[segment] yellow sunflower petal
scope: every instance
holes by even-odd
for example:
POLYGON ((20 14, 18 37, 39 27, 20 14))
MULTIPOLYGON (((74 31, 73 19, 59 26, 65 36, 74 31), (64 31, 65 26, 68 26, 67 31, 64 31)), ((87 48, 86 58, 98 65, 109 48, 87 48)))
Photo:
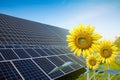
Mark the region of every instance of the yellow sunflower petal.
POLYGON ((88 49, 86 50, 85 51, 86 55, 90 55, 90 53, 88 49))
POLYGON ((67 37, 67 41, 74 41, 75 37, 74 39, 74 36, 69 35, 65 36, 67 37))
POLYGON ((98 67, 99 63, 98 59, 97 61, 97 56, 96 56, 92 54, 93 55, 89 55, 86 60, 87 66, 88 67, 91 69, 96 69, 98 67))
POLYGON ((82 55, 81 54, 81 49, 79 49, 77 55, 78 56, 82 55))
POLYGON ((117 55, 116 52, 116 48, 111 41, 107 40, 103 40, 100 45, 99 53, 100 57, 101 55, 102 63, 107 62, 105 63, 110 63, 114 60, 116 55, 117 55))
POLYGON ((95 51, 97 49, 98 49, 96 45, 98 45, 98 41, 100 37, 100 35, 93 33, 93 32, 95 28, 94 27, 90 27, 90 26, 89 24, 86 28, 86 25, 82 24, 78 25, 80 26, 75 26, 73 29, 69 30, 69 35, 66 36, 66 40, 68 43, 68 47, 69 47, 71 51, 73 51, 75 55, 79 56, 80 55, 79 52, 83 52, 82 53, 84 57, 95 51), (88 34, 89 33, 91 34, 88 34), (93 35, 94 34, 96 35, 93 35))
POLYGON ((74 55, 77 55, 78 51, 78 50, 77 48, 74 52, 74 55))
POLYGON ((91 35, 93 39, 99 39, 103 37, 99 34, 99 33, 95 33, 91 35))
POLYGON ((82 24, 80 24, 80 29, 81 33, 84 33, 85 29, 85 26, 82 24))
POLYGON ((93 33, 93 32, 95 29, 95 27, 91 27, 88 33, 93 33))
POLYGON ((90 23, 86 28, 86 31, 88 34, 91 27, 90 26, 90 23))
POLYGON ((116 51, 117 50, 119 49, 115 46, 112 46, 111 49, 116 51))

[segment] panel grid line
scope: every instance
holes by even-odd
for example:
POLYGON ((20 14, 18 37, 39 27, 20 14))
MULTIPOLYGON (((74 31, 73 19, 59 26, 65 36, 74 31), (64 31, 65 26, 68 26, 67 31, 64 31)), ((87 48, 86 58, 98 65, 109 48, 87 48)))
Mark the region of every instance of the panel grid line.
POLYGON ((36 65, 36 61, 35 63, 33 59, 31 59, 34 64, 46 75, 50 80, 53 80, 44 72, 45 71, 41 69, 37 63, 36 65))
POLYGON ((18 73, 21 77, 23 80, 25 80, 21 73, 20 73, 12 61, 10 61, 10 62, 18 73))
POLYGON ((13 78, 21 79, 22 78, 23 80, 28 79, 38 79, 49 80, 47 79, 53 80, 68 74, 73 72, 77 70, 83 68, 80 66, 86 66, 84 65, 85 63, 83 58, 81 58, 75 57, 72 52, 71 53, 67 47, 66 49, 67 44, 66 39, 66 35, 68 34, 68 30, 54 26, 36 22, 19 18, 3 14, 0 13, 0 56, 0 64, 4 66, 5 67, 0 67, 5 69, 3 70, 9 70, 5 72, 7 73, 7 75, 2 71, 1 70, 1 74, 3 74, 3 77, 0 76, 0 78, 12 79, 13 78), (54 73, 49 74, 50 71, 56 67, 58 67, 62 65, 68 61, 74 61, 79 63, 79 65, 71 65, 57 72, 52 72, 54 73), (12 78, 12 74, 9 74, 12 72, 14 76, 12 78), (73 56, 68 56, 71 55, 73 56))

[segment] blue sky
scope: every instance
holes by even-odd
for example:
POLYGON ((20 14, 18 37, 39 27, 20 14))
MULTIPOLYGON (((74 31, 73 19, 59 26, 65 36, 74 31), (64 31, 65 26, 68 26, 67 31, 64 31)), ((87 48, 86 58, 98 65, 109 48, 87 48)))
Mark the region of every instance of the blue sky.
POLYGON ((105 39, 109 39, 113 40, 115 37, 116 36, 120 36, 120 0, 0 0, 0 13, 2 13, 18 17, 30 20, 39 22, 64 28, 69 29, 73 28, 75 25, 79 25, 80 23, 87 24, 85 25, 90 24, 96 27, 96 30, 94 31, 101 33, 105 39))

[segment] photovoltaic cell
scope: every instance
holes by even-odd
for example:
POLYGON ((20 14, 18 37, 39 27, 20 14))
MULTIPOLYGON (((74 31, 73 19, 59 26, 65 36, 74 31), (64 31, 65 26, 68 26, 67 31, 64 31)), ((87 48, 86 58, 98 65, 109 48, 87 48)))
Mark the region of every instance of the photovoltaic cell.
MULTIPOLYGON (((59 67, 60 66, 64 64, 65 63, 58 58, 59 57, 53 56, 52 57, 48 57, 48 59, 54 63, 55 65, 59 67)), ((65 73, 69 72, 73 70, 70 66, 68 66, 62 69, 65 73)))
MULTIPOLYGON (((42 23, 36 23, 37 22, 29 21, 30 20, 20 19, 20 18, 12 17, 12 16, 8 16, 8 15, 0 14, 0 24, 1 26, 0 26, 2 28, 0 32, 2 32, 5 36, 2 35, 1 39, 0 39, 2 44, 7 44, 7 43, 10 43, 10 44, 28 44, 29 45, 29 44, 32 44, 32 45, 58 45, 62 43, 63 44, 66 43, 65 40, 63 40, 60 36, 60 35, 63 35, 65 37, 63 34, 66 34, 66 30, 63 29, 62 28, 54 27, 54 26, 46 25, 46 24, 42 24, 42 23), (63 34, 60 33, 59 34, 54 34, 57 33, 59 30, 62 31, 63 34), (51 27, 56 28, 55 31, 51 31, 52 29, 51 27), (57 35, 59 35, 58 37, 57 35), (3 36, 4 38, 2 38, 3 36), (7 16, 7 17, 6 16, 7 16), (49 27, 48 26, 49 26, 49 27), (50 28, 49 27, 50 27, 50 28)), ((26 46, 23 46, 24 48, 26 48, 26 46)))
POLYGON ((21 46, 19 45, 14 45, 15 48, 21 48, 21 46))
POLYGON ((0 61, 4 60, 3 59, 1 55, 0 56, 0 61))
POLYGON ((37 54, 39 53, 37 53, 32 49, 24 49, 33 57, 38 57, 41 56, 37 54))
MULTIPOLYGON (((66 62, 68 61, 75 62, 69 58, 65 55, 60 55, 59 57, 66 62)), ((72 65, 71 66, 75 69, 81 68, 80 67, 80 65, 76 64, 72 65)))
POLYGON ((67 49, 60 49, 66 53, 72 53, 67 49))
POLYGON ((83 66, 87 65, 82 61, 74 56, 75 55, 69 54, 68 57, 69 57, 78 63, 82 66, 83 66))
POLYGON ((22 48, 28 48, 28 46, 26 45, 22 45, 22 48))
POLYGON ((18 59, 17 55, 10 49, 0 49, 0 51, 3 56, 6 60, 18 59))
POLYGON ((50 80, 37 66, 31 61, 33 60, 18 60, 20 61, 15 61, 13 62, 19 71, 23 76, 25 79, 26 80, 50 80))
POLYGON ((38 48, 40 47, 36 45, 35 47, 34 45, 34 48, 38 48))
POLYGON ((0 45, 0 48, 4 48, 4 46, 2 45, 0 45))
POLYGON ((30 56, 22 49, 13 49, 20 58, 30 58, 30 56))
POLYGON ((61 76, 65 75, 70 72, 74 71, 79 68, 85 64, 83 58, 78 58, 72 55, 67 55, 72 53, 66 48, 67 43, 66 42, 66 34, 68 34, 68 31, 64 29, 48 25, 31 21, 14 17, 2 14, 0 14, 0 80, 21 80, 21 78, 27 80, 44 80, 55 79, 61 76), (56 66, 60 66, 63 65, 63 64, 68 61, 74 61, 79 63, 81 65, 77 65, 77 64, 66 67, 63 69, 59 71, 48 74, 51 70, 53 70, 56 66))
POLYGON ((34 59, 34 61, 48 74, 52 79, 60 76, 63 75, 63 72, 60 71, 54 72, 50 74, 48 73, 51 71, 55 68, 55 65, 51 63, 48 59, 44 58, 38 58, 34 59))
POLYGON ((22 80, 22 79, 18 73, 15 69, 10 62, 0 62, 0 80, 22 80))
POLYGON ((41 49, 33 49, 35 50, 42 56, 47 56, 47 54, 41 49))
POLYGON ((60 52, 55 49, 48 49, 51 51, 55 54, 57 55, 62 54, 60 52))
POLYGON ((13 48, 13 46, 11 45, 5 45, 6 48, 13 48))
POLYGON ((62 54, 65 54, 65 52, 60 49, 55 49, 62 54))
POLYGON ((49 55, 55 55, 53 52, 48 49, 41 49, 44 51, 49 55))

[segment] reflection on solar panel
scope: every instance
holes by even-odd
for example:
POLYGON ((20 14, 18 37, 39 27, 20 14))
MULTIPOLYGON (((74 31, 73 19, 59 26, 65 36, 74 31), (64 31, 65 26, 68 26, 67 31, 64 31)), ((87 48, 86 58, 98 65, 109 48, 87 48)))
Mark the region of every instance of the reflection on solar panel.
MULTIPOLYGON (((52 61, 55 65, 59 67, 60 66, 65 63, 57 57, 55 56, 51 57, 48 57, 48 59, 52 61)), ((70 66, 67 67, 62 69, 65 73, 69 72, 73 70, 70 66)))
POLYGON ((66 43, 67 45, 65 38, 66 38, 67 30, 60 28, 44 24, 31 21, 14 17, 2 14, 0 14, 0 80, 53 80, 70 73, 79 69, 81 69, 81 66, 85 66, 85 63, 82 57, 80 59, 72 55, 72 53, 67 49, 66 48, 66 43), (74 61, 79 63, 81 65, 76 64, 66 67, 59 71, 50 73, 53 69, 62 65, 68 61, 74 61))
MULTIPOLYGON (((73 62, 75 60, 72 60, 65 55, 60 55, 59 57, 66 62, 69 61, 73 62)), ((75 69, 77 69, 81 67, 80 65, 76 64, 72 65, 71 66, 75 69)))
POLYGON ((63 75, 63 72, 59 71, 49 74, 48 73, 56 67, 56 66, 47 59, 45 58, 38 58, 33 60, 48 74, 51 78, 55 78, 60 76, 63 75))
POLYGON ((78 63, 82 66, 86 65, 84 64, 86 63, 82 61, 71 54, 67 55, 72 59, 78 63))

